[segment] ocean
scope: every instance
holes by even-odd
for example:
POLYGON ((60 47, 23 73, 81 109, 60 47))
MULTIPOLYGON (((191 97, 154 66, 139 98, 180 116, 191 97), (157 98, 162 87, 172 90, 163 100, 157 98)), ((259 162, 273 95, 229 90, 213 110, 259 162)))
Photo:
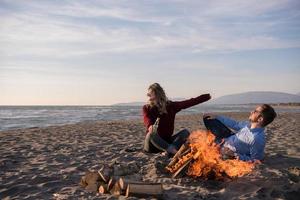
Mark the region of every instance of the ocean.
MULTIPOLYGON (((74 123, 86 121, 109 120, 117 120, 140 119, 142 118, 142 110, 141 106, 0 106, 0 131, 15 129, 35 127, 44 127, 52 125, 72 124, 74 123)), ((180 111, 179 115, 186 114, 194 114, 198 113, 201 114, 209 112, 209 113, 220 112, 249 112, 256 106, 252 105, 208 105, 204 104, 180 111)), ((276 109, 277 112, 300 112, 300 108, 294 109, 287 108, 276 109)))

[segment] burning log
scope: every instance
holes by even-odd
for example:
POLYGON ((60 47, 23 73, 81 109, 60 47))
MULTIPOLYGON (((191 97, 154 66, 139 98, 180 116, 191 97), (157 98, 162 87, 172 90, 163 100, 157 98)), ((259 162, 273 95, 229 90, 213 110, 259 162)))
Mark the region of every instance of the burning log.
POLYGON ((172 176, 172 178, 176 178, 185 168, 186 170, 186 166, 188 166, 188 163, 189 165, 192 160, 192 158, 191 158, 189 159, 184 163, 186 164, 184 164, 176 171, 175 172, 172 176))
POLYGON ((190 176, 197 177, 201 176, 207 179, 213 174, 215 179, 223 179, 225 174, 225 176, 234 177, 242 176, 248 173, 253 169, 254 165, 253 163, 245 162, 237 159, 233 160, 223 160, 220 151, 220 147, 214 142, 215 136, 211 132, 205 131, 196 131, 191 134, 189 138, 189 145, 182 146, 166 168, 170 172, 172 173, 174 178, 183 171, 188 168, 187 174, 190 176))
MULTIPOLYGON (((179 155, 181 156, 176 159, 178 159, 177 162, 175 162, 171 161, 169 165, 166 167, 166 169, 172 173, 174 173, 178 171, 181 167, 187 163, 188 163, 192 160, 193 156, 194 155, 190 152, 190 153, 179 155), (172 165, 170 165, 170 164, 174 164, 172 165)), ((190 151, 190 147, 189 150, 190 151)), ((187 152, 186 150, 185 152, 187 152)))
POLYGON ((133 196, 141 197, 150 196, 160 196, 164 193, 163 192, 162 184, 158 183, 154 184, 155 183, 149 184, 145 184, 147 183, 141 184, 139 184, 129 183, 126 192, 126 197, 133 196))
POLYGON ((187 150, 191 150, 190 149, 188 146, 188 144, 184 143, 186 144, 183 144, 174 156, 171 161, 168 165, 167 168, 175 164, 182 155, 184 155, 184 154, 187 150))
POLYGON ((172 176, 172 178, 176 178, 181 172, 185 170, 188 165, 194 160, 197 159, 200 154, 200 152, 198 152, 194 154, 191 154, 191 156, 188 156, 187 160, 180 164, 183 165, 177 169, 175 167, 174 174, 172 176))

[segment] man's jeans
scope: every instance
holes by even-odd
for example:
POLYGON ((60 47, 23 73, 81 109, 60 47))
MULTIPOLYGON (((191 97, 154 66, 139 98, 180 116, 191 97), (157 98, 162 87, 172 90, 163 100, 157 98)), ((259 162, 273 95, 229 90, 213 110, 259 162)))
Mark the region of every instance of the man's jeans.
POLYGON ((208 117, 204 118, 203 119, 204 125, 205 125, 207 129, 211 131, 216 137, 215 141, 217 142, 215 143, 219 143, 221 142, 223 138, 225 138, 229 137, 234 134, 232 131, 217 119, 211 119, 208 117))
POLYGON ((167 151, 169 145, 173 145, 177 150, 181 147, 181 145, 185 143, 190 134, 190 133, 187 129, 183 129, 176 134, 172 136, 171 137, 171 144, 166 141, 160 137, 157 133, 151 133, 153 134, 148 133, 145 138, 144 145, 144 151, 152 153, 157 153, 163 151, 167 151))

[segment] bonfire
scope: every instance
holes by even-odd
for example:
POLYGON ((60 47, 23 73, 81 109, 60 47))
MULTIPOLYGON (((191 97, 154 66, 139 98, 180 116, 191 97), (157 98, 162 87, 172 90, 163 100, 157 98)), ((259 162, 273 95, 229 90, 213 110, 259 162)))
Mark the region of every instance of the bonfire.
POLYGON ((250 162, 247 162, 236 159, 228 160, 223 160, 220 151, 220 146, 213 141, 215 141, 215 137, 211 132, 203 130, 193 131, 190 136, 187 143, 183 145, 175 155, 172 160, 166 168, 170 172, 171 172, 175 178, 179 173, 186 169, 187 169, 187 175, 194 177, 201 177, 207 179, 212 177, 218 180, 222 179, 226 176, 232 178, 236 177, 240 177, 251 172, 254 168, 254 164, 250 162))

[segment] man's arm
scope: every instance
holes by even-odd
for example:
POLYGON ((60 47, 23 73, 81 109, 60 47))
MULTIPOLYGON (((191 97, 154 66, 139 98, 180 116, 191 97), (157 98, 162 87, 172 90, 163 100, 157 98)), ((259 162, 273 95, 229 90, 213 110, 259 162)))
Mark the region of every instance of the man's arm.
POLYGON ((176 111, 179 112, 180 110, 188 108, 204 102, 210 100, 208 99, 212 99, 211 98, 210 94, 205 94, 198 96, 199 97, 189 99, 187 100, 175 102, 174 103, 176 111))
POLYGON ((236 131, 237 131, 245 127, 245 126, 249 123, 245 121, 239 122, 227 117, 221 116, 216 116, 215 118, 217 119, 226 126, 236 131))

